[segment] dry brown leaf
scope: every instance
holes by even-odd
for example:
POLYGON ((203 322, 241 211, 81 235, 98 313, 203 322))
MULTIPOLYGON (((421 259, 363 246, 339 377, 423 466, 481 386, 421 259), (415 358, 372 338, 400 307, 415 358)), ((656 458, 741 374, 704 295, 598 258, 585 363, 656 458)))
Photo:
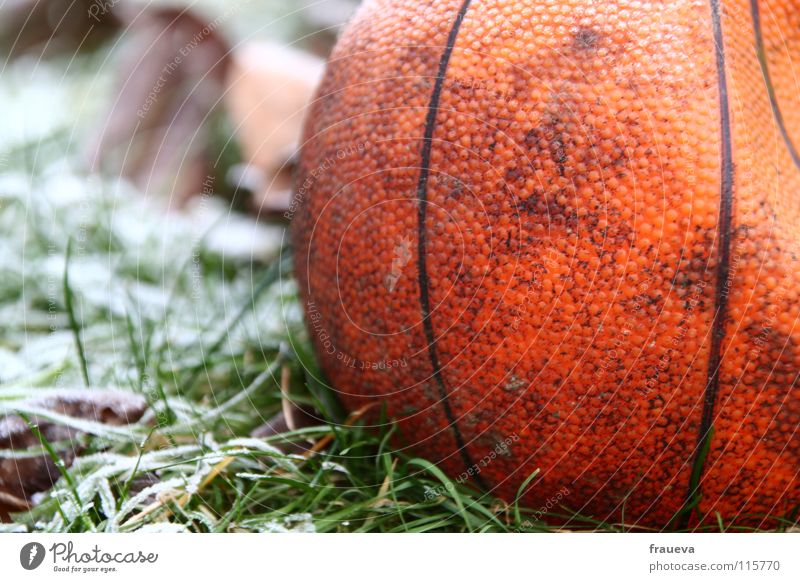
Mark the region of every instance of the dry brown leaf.
POLYGON ((99 43, 108 39, 119 30, 121 23, 110 0, 104 3, 97 0, 75 0, 68 2, 61 0, 5 0, 2 4, 2 16, 0 20, 0 52, 15 56, 25 53, 40 57, 71 55, 76 51, 95 48, 99 43))
MULTIPOLYGON (((265 438, 277 436, 298 429, 317 425, 321 423, 320 418, 315 416, 312 410, 290 403, 293 419, 292 424, 294 428, 290 427, 285 414, 283 411, 276 414, 265 423, 252 431, 251 435, 255 438, 265 438)), ((298 442, 286 439, 287 440, 271 442, 271 444, 284 453, 288 454, 297 453, 302 453, 310 450, 311 443, 298 442)))
POLYGON ((306 109, 312 98, 324 67, 323 60, 302 51, 268 42, 252 42, 234 50, 228 75, 225 101, 241 144, 250 179, 250 188, 257 193, 253 202, 253 211, 267 215, 285 213, 290 203, 295 150, 297 148, 306 109))
MULTIPOLYGON (((65 392, 58 395, 25 401, 27 405, 55 412, 65 416, 117 426, 139 421, 147 407, 145 399, 139 395, 117 390, 95 390, 88 389, 65 392)), ((33 494, 49 489, 60 478, 60 472, 49 455, 44 454, 23 458, 0 458, 0 520, 6 519, 9 512, 23 510, 30 507, 33 494)), ((18 415, 0 416, 0 450, 18 452, 41 447, 39 439, 30 429, 27 423, 18 415)), ((36 424, 44 438, 51 443, 70 443, 59 448, 58 454, 68 467, 83 448, 78 439, 81 433, 73 428, 58 424, 44 418, 32 417, 31 421, 36 424)))
POLYGON ((210 157, 210 114, 221 100, 228 63, 228 44, 219 31, 220 23, 207 22, 188 9, 168 8, 149 8, 130 18, 127 27, 125 53, 110 111, 98 124, 99 135, 90 153, 90 168, 127 176, 143 191, 169 192, 177 206, 193 195, 216 187, 208 181, 214 174, 210 157))

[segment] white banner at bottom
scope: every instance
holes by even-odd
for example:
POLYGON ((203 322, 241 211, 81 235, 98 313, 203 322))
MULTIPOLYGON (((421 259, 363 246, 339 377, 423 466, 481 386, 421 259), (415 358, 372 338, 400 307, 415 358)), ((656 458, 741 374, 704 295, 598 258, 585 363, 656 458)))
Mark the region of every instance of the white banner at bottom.
POLYGON ((126 534, 0 534, 0 580, 91 580, 125 581, 162 580, 184 582, 213 579, 228 582, 263 580, 329 582, 447 580, 570 580, 656 581, 661 580, 758 580, 769 581, 800 580, 800 535, 790 533, 770 534, 563 534, 126 534))

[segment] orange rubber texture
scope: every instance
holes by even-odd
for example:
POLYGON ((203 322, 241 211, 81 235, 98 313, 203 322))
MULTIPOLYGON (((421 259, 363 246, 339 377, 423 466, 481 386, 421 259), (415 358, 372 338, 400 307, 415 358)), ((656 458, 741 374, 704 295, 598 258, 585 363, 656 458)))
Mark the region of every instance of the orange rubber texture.
POLYGON ((450 476, 512 501, 526 477, 538 470, 525 495, 526 506, 655 528, 705 526, 718 523, 775 526, 777 516, 791 518, 800 500, 800 356, 798 234, 800 195, 800 78, 794 64, 800 53, 800 3, 796 0, 680 0, 664 2, 561 0, 436 0, 369 0, 362 6, 338 42, 307 119, 292 211, 294 260, 309 327, 325 376, 349 408, 384 400, 401 430, 397 445, 438 463, 450 476))

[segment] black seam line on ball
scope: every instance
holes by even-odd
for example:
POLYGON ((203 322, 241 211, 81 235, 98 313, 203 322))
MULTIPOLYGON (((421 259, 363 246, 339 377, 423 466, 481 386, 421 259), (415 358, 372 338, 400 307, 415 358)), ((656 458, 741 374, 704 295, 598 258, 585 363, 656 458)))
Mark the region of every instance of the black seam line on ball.
MULTIPOLYGON (((435 338, 430 313, 429 283, 426 259, 427 238, 426 234, 427 194, 433 135, 436 123, 436 116, 450 58, 453 51, 458 33, 471 0, 464 0, 449 33, 445 49, 440 59, 435 83, 427 109, 421 157, 421 165, 417 187, 418 209, 418 272, 420 304, 429 357, 432 368, 432 373, 438 388, 445 415, 448 421, 465 467, 469 470, 475 465, 470 456, 450 405, 448 391, 444 381, 435 343, 435 338)), ((476 484, 485 491, 487 485, 477 472, 473 477, 476 484)))
MULTIPOLYGON (((719 237, 714 306, 715 310, 712 325, 712 334, 701 422, 694 455, 693 468, 696 463, 705 463, 706 459, 701 458, 711 433, 714 412, 719 386, 719 375, 722 358, 721 354, 727 316, 728 298, 725 289, 730 271, 730 251, 732 235, 732 217, 734 174, 729 104, 728 99, 724 45, 720 13, 719 0, 710 0, 718 82, 721 148, 720 206, 718 228, 719 237)), ((697 483, 689 483, 686 500, 687 507, 700 491, 703 466, 699 466, 697 483)), ((683 517, 684 528, 688 523, 689 515, 688 511, 683 517)))
POLYGON ((800 157, 789 135, 779 106, 770 75, 768 65, 764 48, 758 0, 750 0, 752 18, 753 22, 757 55, 767 91, 774 119, 778 126, 784 142, 789 152, 795 166, 800 170, 800 157))

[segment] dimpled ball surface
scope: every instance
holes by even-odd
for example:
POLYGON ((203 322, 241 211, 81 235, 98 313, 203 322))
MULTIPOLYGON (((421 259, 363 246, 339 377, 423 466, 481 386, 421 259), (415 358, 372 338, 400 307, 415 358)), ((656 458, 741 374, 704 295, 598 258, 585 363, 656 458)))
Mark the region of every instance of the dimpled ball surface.
POLYGON ((436 0, 370 0, 362 6, 341 37, 307 117, 292 213, 295 267, 311 334, 326 378, 351 410, 383 401, 400 428, 396 446, 439 464, 451 477, 512 501, 526 478, 538 469, 523 498, 527 506, 659 528, 724 522, 765 526, 800 503, 800 402, 797 385, 800 358, 798 228, 800 205, 800 112, 796 60, 800 55, 800 5, 784 0, 678 0, 674 2, 559 0, 436 0))

